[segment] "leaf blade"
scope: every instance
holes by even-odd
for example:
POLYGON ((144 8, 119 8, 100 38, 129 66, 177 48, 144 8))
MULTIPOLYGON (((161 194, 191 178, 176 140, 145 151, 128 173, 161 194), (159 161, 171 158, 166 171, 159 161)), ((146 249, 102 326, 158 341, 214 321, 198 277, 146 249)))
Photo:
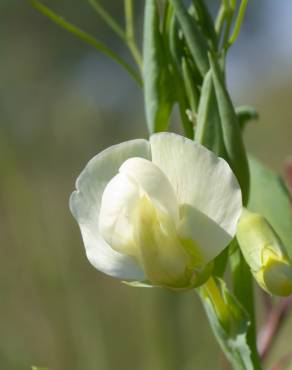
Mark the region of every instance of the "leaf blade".
POLYGON ((225 157, 225 151, 222 134, 221 123, 215 93, 211 69, 205 76, 202 87, 200 100, 199 102, 197 120, 196 141, 207 147, 215 153, 220 156, 225 157))
POLYGON ((219 113, 221 121, 222 135, 228 161, 240 184, 242 192, 244 205, 247 204, 249 192, 250 180, 248 163, 241 132, 236 114, 230 97, 224 83, 222 73, 218 64, 213 55, 209 54, 214 86, 218 105, 219 113))
POLYGON ((168 122, 172 107, 173 101, 171 91, 171 86, 169 86, 170 78, 170 73, 168 69, 167 56, 164 50, 164 45, 162 36, 159 27, 159 15, 157 5, 155 0, 148 0, 145 4, 144 31, 143 54, 144 95, 146 115, 148 127, 150 133, 162 131, 166 130, 168 126, 168 122))
POLYGON ((292 210, 289 192, 282 179, 279 175, 265 166, 252 156, 249 156, 249 162, 251 174, 251 188, 250 199, 247 207, 252 211, 257 212, 264 216, 275 230, 285 245, 290 258, 292 258, 292 210))
POLYGON ((200 72, 202 77, 208 72, 209 68, 209 63, 207 54, 209 49, 208 45, 205 39, 195 21, 188 13, 181 0, 171 0, 175 13, 189 48, 191 54, 200 72))
POLYGON ((247 342, 247 334, 250 324, 248 316, 245 310, 227 288, 224 282, 220 279, 213 280, 210 279, 204 287, 199 289, 199 294, 208 318, 212 329, 217 340, 226 356, 235 369, 242 370, 252 370, 256 369, 251 358, 251 351, 247 342))

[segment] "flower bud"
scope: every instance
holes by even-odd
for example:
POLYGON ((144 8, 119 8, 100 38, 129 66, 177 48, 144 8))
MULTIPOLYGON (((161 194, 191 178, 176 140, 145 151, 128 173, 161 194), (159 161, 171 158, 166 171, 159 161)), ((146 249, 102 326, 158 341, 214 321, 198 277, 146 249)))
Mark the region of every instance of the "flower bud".
POLYGON ((280 296, 287 296, 292 294, 292 268, 290 259, 282 242, 272 227, 265 218, 258 214, 249 211, 245 209, 238 224, 237 235, 237 239, 244 257, 251 270, 254 277, 262 288, 269 293, 280 296))

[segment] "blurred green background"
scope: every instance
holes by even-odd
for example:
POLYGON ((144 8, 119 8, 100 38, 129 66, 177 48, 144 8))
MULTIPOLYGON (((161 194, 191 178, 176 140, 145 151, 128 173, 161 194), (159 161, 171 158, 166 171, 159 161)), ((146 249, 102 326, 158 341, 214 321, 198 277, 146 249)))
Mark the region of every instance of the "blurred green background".
MULTIPOLYGON (((1 170, 0 193, 0 235, 1 247, 0 270, 0 370, 26 370, 32 365, 45 366, 55 370, 166 370, 221 369, 222 357, 210 330, 199 301, 193 292, 177 294, 158 289, 140 289, 130 288, 94 270, 86 259, 78 227, 68 209, 68 198, 74 187, 75 179, 85 164, 93 155, 110 145, 136 137, 147 137, 141 91, 118 66, 60 29, 35 11, 26 1, 0 0, 0 165, 1 170)), ((291 108, 292 86, 292 31, 287 14, 292 12, 291 4, 281 4, 272 0, 250 1, 248 15, 239 40, 229 57, 230 87, 237 104, 251 104, 260 110, 261 121, 251 124, 247 131, 246 141, 248 149, 276 169, 281 169, 283 160, 292 152, 292 112, 291 108)), ((76 23, 99 37, 122 54, 126 52, 86 2, 81 0, 54 0, 47 3, 76 23)), ((272 362, 290 349, 292 323, 290 319, 281 334, 268 360, 272 362)), ((109 10, 123 23, 122 1, 104 1, 109 10)), ((137 2, 137 26, 141 35, 142 1, 137 2)))

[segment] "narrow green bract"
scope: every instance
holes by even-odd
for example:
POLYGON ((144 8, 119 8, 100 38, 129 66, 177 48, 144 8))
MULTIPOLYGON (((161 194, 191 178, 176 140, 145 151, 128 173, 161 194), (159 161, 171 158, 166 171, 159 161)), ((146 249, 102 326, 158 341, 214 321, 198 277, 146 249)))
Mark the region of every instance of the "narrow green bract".
POLYGON ((209 48, 207 43, 194 19, 190 16, 188 12, 184 6, 182 0, 171 0, 172 5, 173 3, 174 10, 180 26, 184 35, 187 44, 191 54, 202 76, 203 76, 208 72, 209 68, 208 55, 207 55, 209 48))
POLYGON ((246 153, 237 117, 230 97, 226 89, 222 74, 218 63, 212 55, 210 55, 210 61, 214 85, 222 128, 222 135, 228 161, 240 184, 243 195, 243 202, 246 206, 248 200, 249 188, 249 171, 246 153))
POLYGON ((216 279, 216 281, 210 279, 204 287, 199 289, 199 293, 213 331, 221 347, 234 369, 241 370, 254 370, 255 368, 252 362, 250 349, 247 342, 247 335, 250 324, 249 318, 245 310, 228 289, 225 284, 221 279, 216 279))
POLYGON ((188 62, 186 58, 182 58, 182 69, 183 79, 190 106, 191 109, 193 113, 197 112, 198 107, 199 93, 199 92, 195 84, 195 82, 188 62))
MULTIPOLYGON (((187 115, 187 110, 191 108, 192 110, 192 104, 189 97, 187 97, 188 91, 185 92, 184 83, 186 83, 185 79, 184 70, 181 71, 182 64, 184 59, 184 45, 182 41, 179 37, 179 29, 177 21, 173 12, 172 6, 169 6, 168 10, 169 18, 169 22, 168 27, 166 31, 166 37, 168 45, 168 52, 170 56, 171 62, 172 73, 173 81, 172 80, 173 85, 172 88, 175 92, 173 98, 178 104, 183 127, 186 137, 193 139, 194 133, 193 123, 187 115)), ((193 74, 192 77, 196 77, 193 74)))
POLYGON ((204 0, 193 0, 192 2, 195 13, 196 19, 202 30, 202 31, 208 40, 210 45, 216 50, 218 46, 218 42, 217 35, 215 29, 213 20, 206 5, 204 0))
POLYGON ((143 55, 144 94, 146 115, 149 133, 167 130, 170 113, 171 113, 172 103, 171 90, 172 92, 170 73, 169 73, 167 57, 164 47, 163 39, 160 32, 159 15, 156 2, 155 0, 147 0, 145 7, 144 30, 143 55))
POLYGON ((259 117, 258 112, 253 107, 249 106, 241 106, 236 108, 236 113, 239 123, 241 130, 244 130, 246 126, 249 122, 253 120, 257 120, 259 117))
POLYGON ((197 119, 197 123, 196 136, 195 140, 214 152, 218 155, 224 157, 225 151, 223 142, 220 118, 214 88, 212 77, 212 73, 210 70, 206 75, 203 82, 201 94, 201 98, 199 103, 197 119))
POLYGON ((249 162, 251 174, 251 188, 250 197, 248 205, 250 210, 257 212, 264 216, 275 230, 281 239, 286 248, 290 258, 292 258, 292 211, 290 197, 287 189, 283 181, 279 175, 262 164, 257 160, 250 156, 249 158, 249 162))

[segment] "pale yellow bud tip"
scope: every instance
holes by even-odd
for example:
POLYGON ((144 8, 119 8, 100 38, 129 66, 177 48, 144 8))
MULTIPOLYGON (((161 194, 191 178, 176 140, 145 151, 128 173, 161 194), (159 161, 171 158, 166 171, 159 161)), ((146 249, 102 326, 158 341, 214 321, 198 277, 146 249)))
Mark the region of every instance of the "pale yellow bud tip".
POLYGON ((289 262, 285 260, 278 260, 271 256, 262 268, 256 275, 257 280, 263 289, 272 294, 280 296, 289 296, 292 292, 292 268, 289 262))
POLYGON ((270 294, 281 296, 287 296, 292 294, 292 265, 285 248, 276 232, 264 217, 258 214, 245 210, 244 211, 238 224, 237 239, 244 257, 247 263, 250 267, 253 275, 261 287, 270 294))

